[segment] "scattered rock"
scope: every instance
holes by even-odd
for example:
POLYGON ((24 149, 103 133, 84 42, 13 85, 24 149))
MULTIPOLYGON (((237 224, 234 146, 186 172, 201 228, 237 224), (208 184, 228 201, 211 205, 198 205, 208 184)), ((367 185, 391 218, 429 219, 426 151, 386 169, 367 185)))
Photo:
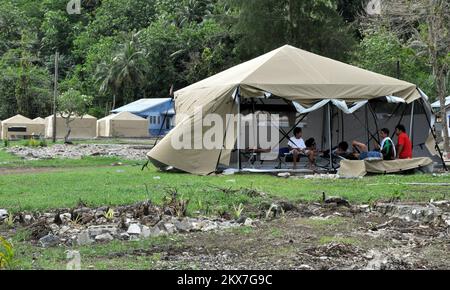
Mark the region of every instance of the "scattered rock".
POLYGON ((108 233, 104 233, 106 234, 101 234, 96 236, 95 239, 95 241, 100 242, 106 242, 111 241, 115 238, 108 233))
POLYGON ((251 218, 247 218, 244 223, 245 226, 252 226, 253 224, 253 220, 251 218))
POLYGON ((375 206, 375 210, 383 214, 401 219, 408 222, 411 221, 415 221, 427 223, 437 221, 435 222, 439 222, 442 218, 442 210, 436 207, 430 206, 422 206, 402 204, 384 203, 380 203, 375 206))
MULTIPOLYGON (((76 145, 54 144, 56 145, 45 147, 28 147, 16 146, 7 148, 8 152, 25 158, 29 160, 41 159, 60 158, 79 159, 84 156, 103 156, 123 158, 130 160, 146 160, 146 154, 150 147, 143 145, 133 145, 133 146, 121 144, 80 144, 76 145)), ((111 166, 120 166, 120 162, 116 162, 116 164, 111 166)))
POLYGON ((192 231, 200 231, 206 226, 204 222, 203 221, 199 221, 197 222, 193 222, 191 223, 192 227, 192 231))
POLYGON ((292 175, 288 172, 284 172, 286 173, 278 173, 277 176, 283 178, 288 178, 292 175))
POLYGON ((308 265, 304 264, 302 265, 301 265, 297 268, 300 270, 314 270, 314 268, 308 265))
POLYGON ((84 231, 78 235, 77 238, 77 244, 80 246, 88 245, 93 243, 95 241, 91 239, 88 231, 84 231))
POLYGON ((121 233, 119 237, 121 240, 126 240, 124 241, 130 240, 130 235, 127 233, 121 233))
POLYGON ((59 226, 55 224, 51 224, 50 227, 51 231, 56 234, 59 230, 59 226))
POLYGON ((24 217, 24 221, 26 224, 30 224, 33 220, 33 216, 28 214, 29 215, 25 215, 24 217))
POLYGON ((70 227, 68 226, 63 226, 59 229, 58 234, 59 235, 61 235, 59 236, 63 235, 70 230, 70 227))
POLYGON ((181 221, 175 221, 174 226, 175 224, 176 229, 180 232, 189 232, 192 228, 192 224, 187 221, 188 220, 183 220, 181 221))
POLYGON ((167 233, 172 234, 176 232, 176 228, 174 224, 170 223, 165 223, 164 226, 165 230, 166 228, 167 233))
POLYGON ((217 222, 209 222, 211 223, 207 223, 204 227, 203 226, 201 230, 205 232, 208 231, 210 231, 218 229, 218 225, 217 222))
POLYGON ((0 209, 0 221, 6 218, 7 218, 8 214, 8 211, 5 209, 0 209))
POLYGON ((141 229, 139 225, 137 224, 130 224, 128 228, 127 232, 131 237, 131 235, 135 235, 139 236, 141 233, 141 229))
POLYGON ((40 245, 45 248, 54 246, 58 245, 58 244, 60 241, 59 237, 52 234, 48 234, 40 239, 39 240, 40 245))
POLYGON ((141 234, 140 235, 144 238, 148 238, 150 236, 151 232, 149 227, 144 225, 145 226, 142 226, 141 234))
POLYGON ((350 206, 349 202, 345 199, 341 197, 335 196, 331 196, 323 199, 326 204, 336 204, 338 206, 350 206))
POLYGON ((90 236, 93 237, 103 234, 108 233, 113 236, 117 234, 118 231, 117 226, 113 225, 93 225, 95 226, 90 226, 88 227, 88 231, 90 236))
POLYGON ((244 224, 247 219, 247 217, 245 216, 240 216, 237 220, 236 218, 236 223, 243 224, 244 224))
POLYGON ((69 213, 63 213, 65 214, 60 214, 59 217, 61 221, 63 224, 67 224, 70 220, 71 222, 72 215, 69 213))

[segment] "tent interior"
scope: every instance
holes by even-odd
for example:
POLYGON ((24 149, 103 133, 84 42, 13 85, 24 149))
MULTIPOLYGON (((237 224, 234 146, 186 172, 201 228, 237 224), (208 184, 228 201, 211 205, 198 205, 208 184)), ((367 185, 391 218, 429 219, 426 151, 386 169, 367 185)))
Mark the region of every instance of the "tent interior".
MULTIPOLYGON (((367 144, 369 149, 373 151, 375 142, 380 143, 378 132, 383 128, 388 128, 395 143, 394 128, 399 124, 404 124, 413 144, 413 157, 430 157, 431 155, 425 144, 430 132, 429 119, 430 113, 420 100, 408 104, 396 98, 389 100, 385 97, 375 99, 355 105, 355 111, 346 111, 336 106, 331 102, 325 103, 316 109, 312 108, 297 109, 298 104, 278 97, 271 96, 270 98, 243 98, 240 105, 240 111, 242 115, 239 145, 239 150, 237 142, 231 156, 230 165, 218 164, 220 169, 234 168, 246 171, 287 171, 292 171, 292 163, 282 161, 279 157, 279 149, 287 146, 288 138, 292 137, 294 128, 298 127, 302 128, 303 139, 314 138, 319 152, 335 149, 340 142, 345 141, 349 144, 354 140, 367 144), (267 134, 270 140, 271 127, 275 126, 278 131, 279 145, 273 148, 265 148, 258 144, 259 134, 267 134), (260 119, 260 115, 278 116, 279 122, 267 122, 266 118, 260 119), (272 154, 259 154, 268 150, 272 151, 272 154)), ((319 153, 316 161, 319 168, 328 171, 336 169, 339 165, 339 160, 330 160, 329 154, 323 154, 319 153)), ((305 156, 300 161, 297 172, 307 171, 307 160, 305 156)))

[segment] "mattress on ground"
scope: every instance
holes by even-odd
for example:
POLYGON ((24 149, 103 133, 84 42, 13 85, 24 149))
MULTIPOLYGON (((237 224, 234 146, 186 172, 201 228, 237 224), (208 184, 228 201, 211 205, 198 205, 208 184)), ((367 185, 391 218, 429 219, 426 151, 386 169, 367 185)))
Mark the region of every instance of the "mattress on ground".
POLYGON ((432 171, 433 162, 430 158, 426 157, 419 157, 421 158, 405 159, 401 159, 388 161, 382 160, 343 160, 340 162, 340 166, 338 174, 343 177, 357 177, 366 175, 368 173, 382 174, 391 173, 395 173, 415 169, 422 169, 425 171, 432 171))

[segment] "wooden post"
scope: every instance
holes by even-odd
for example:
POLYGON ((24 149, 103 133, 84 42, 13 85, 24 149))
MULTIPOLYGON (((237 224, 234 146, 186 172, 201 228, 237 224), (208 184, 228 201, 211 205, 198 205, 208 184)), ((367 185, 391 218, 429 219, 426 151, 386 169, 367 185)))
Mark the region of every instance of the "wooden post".
POLYGON ((57 142, 56 141, 56 128, 57 108, 56 110, 57 104, 57 100, 56 102, 57 96, 58 74, 59 53, 58 51, 57 51, 56 50, 55 57, 55 61, 54 80, 54 88, 53 111, 53 133, 52 131, 53 143, 57 142))

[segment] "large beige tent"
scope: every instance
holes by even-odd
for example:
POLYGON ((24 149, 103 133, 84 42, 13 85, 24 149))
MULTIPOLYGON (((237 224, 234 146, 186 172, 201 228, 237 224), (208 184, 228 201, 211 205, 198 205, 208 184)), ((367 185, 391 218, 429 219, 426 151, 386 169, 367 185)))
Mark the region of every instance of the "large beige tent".
POLYGON ((43 124, 34 121, 19 114, 15 116, 5 120, 1 124, 2 139, 20 138, 24 136, 39 135, 44 135, 45 127, 43 124))
POLYGON ((251 99, 264 98, 270 100, 276 97, 296 107, 298 113, 303 114, 325 108, 329 104, 343 110, 346 114, 355 112, 370 100, 385 97, 407 104, 424 97, 419 89, 413 84, 362 69, 287 45, 282 47, 175 92, 176 127, 147 154, 150 160, 159 165, 163 164, 184 171, 199 174, 208 174, 215 171, 219 164, 230 165, 232 148, 236 144, 237 134, 234 126, 226 126, 222 135, 233 137, 224 139, 223 149, 177 149, 172 146, 172 137, 184 134, 193 136, 193 145, 203 136, 193 134, 195 128, 200 125, 203 135, 210 127, 203 126, 203 120, 193 116, 200 110, 204 117, 208 113, 218 113, 225 121, 225 115, 242 113, 241 104, 251 99))
POLYGON ((149 127, 148 120, 145 119, 128 112, 121 112, 116 114, 112 114, 101 119, 97 121, 97 137, 121 137, 140 138, 149 136, 149 127))
MULTIPOLYGON (((96 137, 97 118, 86 114, 82 117, 74 116, 70 124, 71 130, 70 138, 81 139, 88 139, 96 137)), ((67 133, 68 129, 66 128, 66 124, 65 119, 60 116, 62 115, 57 115, 56 122, 56 138, 64 138, 67 133)), ((51 138, 53 135, 53 114, 45 118, 45 134, 47 138, 51 138)))

